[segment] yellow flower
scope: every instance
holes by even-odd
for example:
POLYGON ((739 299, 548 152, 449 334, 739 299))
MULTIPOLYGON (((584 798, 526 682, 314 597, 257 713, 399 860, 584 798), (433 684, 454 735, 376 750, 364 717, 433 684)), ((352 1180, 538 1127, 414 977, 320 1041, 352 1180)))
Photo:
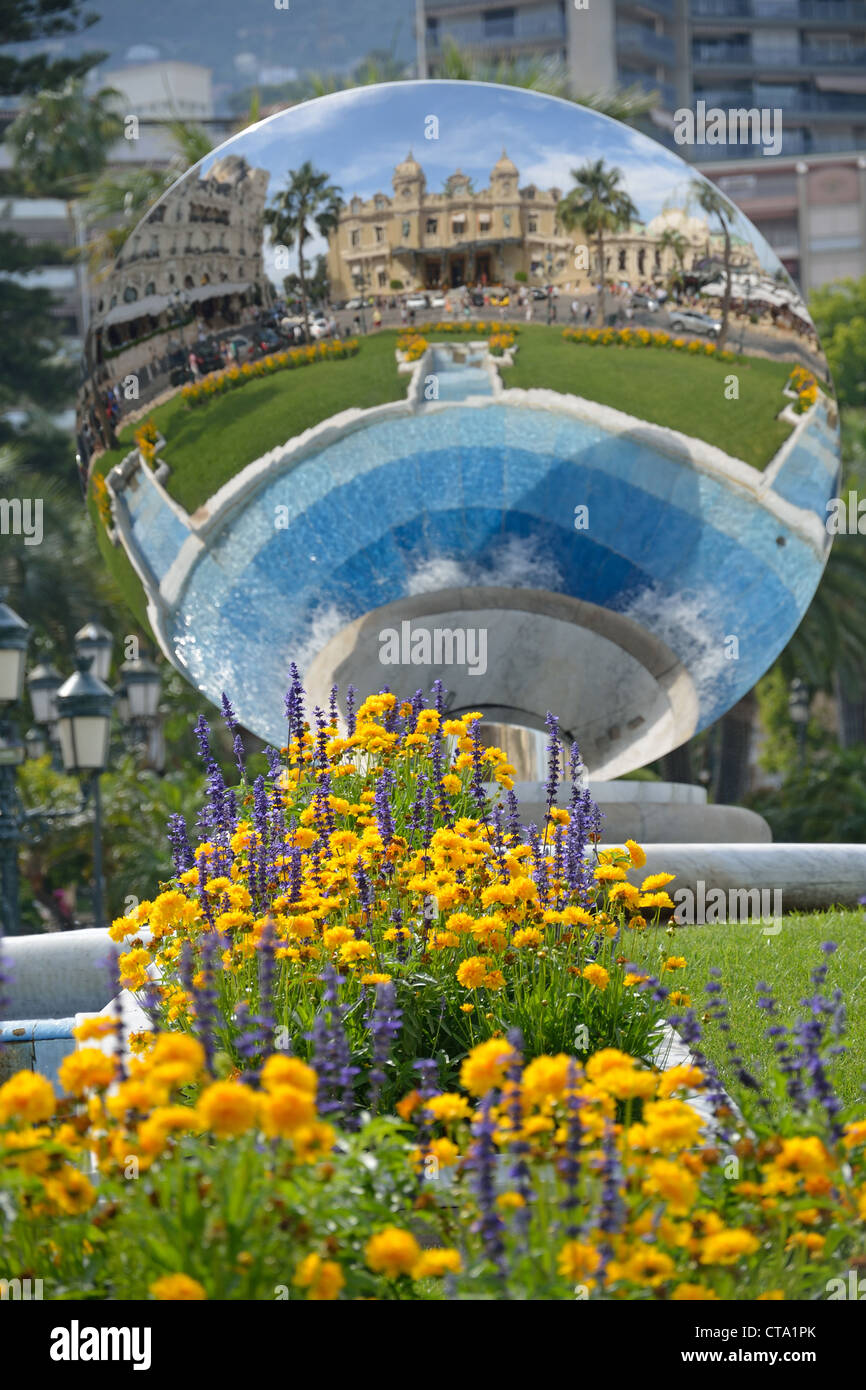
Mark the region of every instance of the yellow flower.
POLYGON ((685 958, 680 956, 670 956, 665 961, 662 967, 662 971, 672 971, 686 968, 687 962, 685 958))
POLYGON ((205 1065, 205 1055, 203 1046, 198 1040, 185 1033, 162 1033, 157 1036, 153 1048, 146 1058, 156 1080, 175 1086, 186 1084, 197 1079, 205 1065))
POLYGON ((441 784, 444 790, 450 794, 455 795, 461 791, 462 787, 462 781, 456 774, 449 773, 443 775, 441 784))
POLYGON ((507 1191, 498 1195, 496 1199, 496 1204, 499 1209, 503 1211, 509 1211, 523 1208, 526 1204, 526 1200, 523 1195, 516 1191, 507 1191))
POLYGON ((290 1085, 281 1084, 268 1093, 261 1103, 262 1125, 266 1133, 272 1137, 292 1137, 299 1128, 312 1122, 316 1115, 315 1098, 306 1090, 302 1090, 290 1085))
POLYGON ((641 846, 631 839, 625 840, 625 846, 629 853, 632 865, 637 868, 643 867, 646 862, 646 855, 641 846))
POLYGON ((302 1061, 292 1056, 275 1053, 268 1057, 261 1071, 261 1085, 267 1091, 272 1091, 281 1086, 290 1086, 314 1096, 317 1090, 318 1079, 314 1069, 302 1061))
POLYGON ((712 1290, 703 1285, 688 1283, 683 1283, 675 1287, 671 1294, 671 1301, 718 1301, 718 1295, 712 1290))
POLYGON ((411 1273, 419 1262, 422 1253, 417 1241, 411 1233, 393 1226, 389 1226, 369 1239, 365 1248, 365 1256, 368 1267, 376 1273, 383 1273, 390 1278, 411 1273))
POLYGON ((50 1119, 54 1112, 55 1098, 53 1088, 48 1080, 36 1073, 24 1070, 14 1073, 11 1079, 0 1088, 0 1123, 14 1117, 29 1123, 37 1123, 50 1119))
POLYGON ((674 1215, 684 1215, 691 1209, 697 1194, 697 1183, 694 1177, 678 1163, 671 1160, 657 1159, 649 1165, 648 1174, 643 1183, 643 1191, 648 1195, 658 1197, 668 1204, 669 1211, 674 1215))
POLYGON ((505 1038, 491 1038, 473 1048, 461 1064, 460 1081, 463 1088, 473 1095, 482 1096, 495 1086, 500 1086, 505 1078, 506 1069, 513 1060, 515 1055, 511 1046, 505 1038))
POLYGON ((369 958, 375 954, 373 945, 369 941, 354 938, 343 943, 339 950, 339 958, 342 963, 352 964, 369 958))
POLYGON ((424 1103, 425 1107, 433 1116, 437 1120, 448 1122, 468 1118, 471 1113, 471 1109, 466 1099, 458 1093, 447 1092, 432 1097, 424 1103))
POLYGON ((431 1248, 423 1252, 417 1263, 411 1271, 413 1279, 419 1279, 427 1277, 440 1277, 447 1273, 459 1273, 462 1267, 460 1253, 454 1248, 431 1248))
POLYGON ((497 970, 492 970, 487 973, 484 979, 484 987, 491 990, 498 990, 504 988, 506 983, 505 978, 501 971, 497 970))
POLYGON ((595 867, 594 876, 598 882, 607 882, 623 880, 626 878, 626 869, 618 865, 608 864, 600 864, 595 867))
POLYGON ((293 1282, 296 1287, 308 1289, 307 1298, 310 1301, 334 1301, 346 1283, 340 1264, 335 1261, 323 1260, 320 1255, 314 1253, 307 1256, 298 1266, 294 1275, 293 1282))
POLYGON ((463 961, 458 968, 456 975, 458 982, 464 987, 474 989, 481 987, 485 982, 488 972, 489 960, 482 956, 472 956, 463 961))
POLYGON ((115 1059, 96 1048, 82 1048, 66 1056, 60 1064, 58 1075, 61 1086, 67 1092, 80 1098, 88 1089, 100 1089, 108 1086, 115 1079, 117 1067, 115 1059))
POLYGON ((537 946, 543 943, 544 939, 543 933, 537 928, 530 927, 521 929, 514 933, 511 942, 512 946, 519 949, 525 947, 537 946))
POLYGON ((681 1064, 665 1071, 659 1079, 658 1086, 658 1094, 660 1098, 669 1097, 675 1091, 681 1089, 697 1089, 705 1084, 705 1075, 699 1067, 691 1064, 681 1064))
POLYGON ((203 1301, 207 1300, 207 1294, 203 1286, 196 1280, 182 1273, 177 1273, 163 1276, 150 1285, 150 1292, 157 1301, 203 1301))
POLYGON ((562 1248, 557 1257, 558 1269, 563 1278, 570 1282, 587 1283, 591 1286, 596 1282, 590 1278, 598 1269, 601 1261, 599 1251, 590 1244, 576 1240, 569 1240, 562 1248))
POLYGON ((659 873, 653 875, 647 876, 643 881, 640 886, 642 893, 651 893, 663 888, 676 877, 669 873, 659 873))
POLYGON ((239 1135, 249 1130, 255 1122, 259 1107, 258 1097, 250 1088, 240 1083, 224 1081, 214 1083, 205 1090, 199 1099, 197 1113, 204 1127, 221 1137, 239 1135))
POLYGON ((603 967, 595 963, 591 963, 585 967, 581 973, 583 978, 600 991, 603 992, 607 989, 610 978, 609 972, 603 967))
POLYGON ((368 973, 360 976, 360 983, 366 985, 376 985, 390 983, 392 976, 386 973, 368 973))
POLYGON ((706 1237, 703 1242, 699 1262, 706 1265, 716 1264, 727 1265, 733 1264, 745 1256, 755 1253, 760 1247, 760 1243, 752 1233, 744 1228, 728 1228, 706 1237))

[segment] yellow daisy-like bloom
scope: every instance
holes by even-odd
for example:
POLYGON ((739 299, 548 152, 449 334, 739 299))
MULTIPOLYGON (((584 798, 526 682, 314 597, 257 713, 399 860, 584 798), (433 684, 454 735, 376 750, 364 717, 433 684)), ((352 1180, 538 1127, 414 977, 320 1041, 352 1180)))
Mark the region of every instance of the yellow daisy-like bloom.
POLYGON ((641 846, 631 839, 625 840, 625 847, 628 851, 633 867, 640 868, 646 864, 646 856, 645 852, 641 846))
POLYGON ((461 790, 463 785, 460 777, 452 773, 448 773, 443 775, 441 784, 444 790, 452 795, 458 794, 461 790))
POLYGON ((157 1080, 163 1080, 175 1086, 189 1083, 197 1079, 204 1068, 205 1062, 204 1048, 198 1040, 185 1033, 161 1033, 157 1037, 147 1059, 147 1063, 157 1080))
POLYGON ((580 1067, 567 1054, 561 1053, 554 1056, 543 1055, 532 1060, 523 1070, 521 1082, 523 1097, 531 1105, 538 1105, 547 1098, 559 1098, 564 1094, 571 1073, 575 1077, 575 1085, 582 1075, 580 1067))
POLYGON ((345 942, 339 947, 339 960, 346 964, 351 964, 368 959, 375 954, 374 947, 369 941, 354 938, 345 942))
POLYGON ((221 1137, 236 1136, 248 1131, 256 1123, 259 1107, 259 1097, 247 1086, 236 1082, 222 1081, 213 1084, 204 1091, 198 1101, 197 1113, 203 1127, 221 1137))
POLYGON ((718 1301, 718 1295, 711 1289, 701 1284, 683 1283, 675 1287, 671 1294, 671 1301, 718 1301))
POLYGON ((268 1057, 261 1071, 261 1083, 264 1090, 271 1092, 281 1086, 291 1086, 312 1096, 316 1094, 318 1082, 317 1074, 313 1068, 299 1059, 292 1056, 275 1053, 268 1057))
POLYGON ((447 1092, 432 1097, 424 1103, 426 1109, 435 1119, 446 1123, 468 1118, 471 1113, 471 1108, 467 1100, 457 1092, 447 1092))
POLYGON ((686 968, 687 964, 686 958, 679 956, 669 956, 662 965, 662 971, 673 971, 686 968))
POLYGON ((665 1071, 659 1078, 657 1092, 660 1098, 666 1098, 670 1096, 677 1090, 684 1089, 688 1090, 697 1089, 703 1086, 706 1080, 704 1072, 697 1066, 690 1064, 681 1064, 665 1071))
POLYGON ((779 1151, 773 1161, 774 1166, 780 1169, 789 1169, 806 1174, 819 1174, 827 1172, 834 1164, 831 1156, 818 1136, 806 1136, 783 1140, 779 1151))
POLYGON ((346 1282, 340 1265, 335 1261, 325 1260, 319 1255, 314 1253, 309 1255, 298 1265, 293 1278, 293 1284, 297 1287, 307 1289, 307 1300, 312 1301, 335 1301, 346 1282))
POLYGON ((117 1066, 115 1058, 95 1048, 82 1048, 66 1056, 60 1064, 58 1075, 62 1088, 71 1095, 82 1096, 90 1089, 101 1089, 109 1086, 116 1076, 117 1066))
POLYGON ((367 973, 360 977, 361 984, 374 986, 389 983, 393 977, 389 974, 385 973, 367 973))
POLYGON ((598 864, 594 871, 594 877, 599 882, 611 882, 620 881, 626 879, 627 873, 626 869, 620 865, 608 864, 598 864))
POLYGON ((456 973, 456 977, 459 983, 466 988, 475 989, 484 985, 488 973, 490 961, 482 956, 472 956, 461 962, 456 973))
POLYGON ((698 1112, 686 1102, 670 1099, 651 1103, 644 1107, 644 1135, 647 1147, 664 1152, 674 1152, 692 1147, 697 1143, 703 1127, 703 1122, 698 1112))
POLYGON ((503 1083, 508 1066, 515 1059, 513 1049, 505 1038, 493 1038, 477 1045, 472 1049, 461 1065, 460 1080, 461 1086, 471 1094, 478 1096, 482 1096, 495 1086, 499 1086, 503 1083))
POLYGON ((646 877, 641 884, 640 887, 642 893, 651 893, 663 888, 676 877, 672 874, 663 872, 652 875, 646 877))
POLYGON ((678 1163, 667 1159, 657 1159, 649 1165, 648 1173, 643 1182, 643 1190, 647 1195, 660 1198, 667 1203, 669 1212, 673 1215, 685 1215, 691 1210, 697 1195, 698 1187, 696 1179, 678 1163))
POLYGON ((638 899, 638 906, 642 908, 646 907, 657 908, 665 908, 670 909, 674 907, 674 904, 667 892, 662 891, 653 893, 641 893, 638 899))
POLYGON ((496 991, 504 988, 506 984, 505 978, 502 972, 498 970, 492 970, 487 973, 484 979, 484 987, 490 990, 496 991))
POLYGON ((348 927, 343 925, 339 925, 323 931, 323 942, 326 950, 330 951, 334 951, 347 942, 355 938, 352 930, 348 927))
POLYGON ((571 1239, 560 1250, 557 1257, 557 1265, 561 1275, 570 1282, 595 1284, 591 1277, 598 1269, 602 1259, 599 1252, 592 1244, 571 1239))
POLYGON ((150 1285, 149 1291, 157 1301, 206 1301, 208 1296, 203 1285, 196 1280, 183 1273, 162 1276, 150 1285))
POLYGON ((511 944, 516 948, 532 947, 541 945, 544 940, 544 935, 542 931, 535 927, 521 928, 514 934, 511 940, 511 944))
POLYGON ((36 1073, 22 1070, 16 1073, 0 1089, 0 1121, 4 1122, 13 1117, 31 1124, 50 1119, 54 1113, 55 1097, 53 1088, 48 1080, 36 1073))
POLYGON ((517 1210, 526 1206, 526 1200, 523 1195, 516 1191, 508 1191, 498 1195, 496 1199, 496 1205, 500 1210, 505 1211, 517 1210))
POLYGON ((461 1258, 458 1250, 451 1248, 432 1248, 424 1251, 411 1272, 413 1279, 419 1279, 427 1277, 440 1277, 448 1273, 460 1273, 462 1266, 461 1258))
POLYGON ((365 1257, 368 1268, 377 1273, 382 1273, 391 1278, 410 1273, 418 1265, 422 1252, 415 1237, 409 1232, 393 1226, 389 1226, 369 1239, 365 1248, 365 1257))
POLYGON ((664 1252, 648 1246, 635 1251, 622 1261, 611 1261, 608 1267, 608 1276, 611 1282, 625 1280, 642 1286, 657 1287, 671 1277, 675 1271, 674 1260, 664 1252))
POLYGON ((307 1091, 288 1085, 279 1085, 264 1097, 261 1103, 262 1128, 271 1137, 290 1138, 302 1127, 313 1122, 316 1116, 315 1098, 307 1091))
POLYGON ((866 1144, 866 1120, 858 1120, 845 1125, 843 1133, 843 1142, 846 1148, 849 1149, 866 1144))
POLYGON ((719 1264, 724 1265, 734 1264, 743 1257, 755 1253, 760 1247, 760 1242, 751 1232, 744 1228, 729 1228, 708 1236, 703 1240, 700 1257, 700 1263, 707 1265, 719 1264))
POLYGON ((607 989, 610 979, 609 972, 602 966, 596 963, 591 963, 585 967, 581 973, 582 977, 601 992, 607 989))

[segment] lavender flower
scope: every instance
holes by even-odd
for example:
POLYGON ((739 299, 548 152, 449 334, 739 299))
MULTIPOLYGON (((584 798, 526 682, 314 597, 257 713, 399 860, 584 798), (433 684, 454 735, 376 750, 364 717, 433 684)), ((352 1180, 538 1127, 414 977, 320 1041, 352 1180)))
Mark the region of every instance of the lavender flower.
POLYGON ((372 1065, 370 1073, 370 1087, 369 1107, 372 1114, 378 1113, 380 1096, 387 1079, 386 1067, 390 1059, 394 1039, 399 1035, 402 1012, 396 1005, 396 993, 394 985, 390 981, 376 987, 375 999, 370 1020, 370 1031, 372 1051, 372 1065))
POLYGON ((473 1123, 472 1130, 474 1138, 470 1161, 475 1175, 474 1188, 479 1210, 478 1219, 473 1223, 472 1230, 480 1236, 487 1257, 494 1267, 497 1277, 504 1284, 508 1272, 504 1238, 504 1223, 497 1210, 495 1185, 497 1150, 495 1141, 496 1121, 493 1113, 495 1092, 490 1092, 481 1100, 477 1117, 473 1123))

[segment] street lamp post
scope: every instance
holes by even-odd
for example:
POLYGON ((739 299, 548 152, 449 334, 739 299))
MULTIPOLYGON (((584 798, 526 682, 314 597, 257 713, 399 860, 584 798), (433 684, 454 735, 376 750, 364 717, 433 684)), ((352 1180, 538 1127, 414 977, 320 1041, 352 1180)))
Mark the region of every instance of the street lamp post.
POLYGON ((810 713, 810 697, 808 689, 804 681, 796 677, 791 683, 788 704, 790 718, 795 727, 799 764, 801 768, 805 765, 806 736, 810 713))
POLYGON ((18 845, 20 830, 20 807, 17 796, 16 769, 23 759, 24 751, 14 723, 6 711, 21 699, 30 627, 4 602, 0 601, 0 933, 17 930, 19 919, 18 845))
POLYGON ((94 813, 93 851, 93 907, 94 925, 99 928, 104 925, 104 891, 102 865, 102 816, 100 778, 108 764, 113 693, 90 669, 93 662, 92 656, 82 655, 77 658, 77 672, 62 685, 56 695, 58 735, 65 770, 79 777, 92 790, 94 813))

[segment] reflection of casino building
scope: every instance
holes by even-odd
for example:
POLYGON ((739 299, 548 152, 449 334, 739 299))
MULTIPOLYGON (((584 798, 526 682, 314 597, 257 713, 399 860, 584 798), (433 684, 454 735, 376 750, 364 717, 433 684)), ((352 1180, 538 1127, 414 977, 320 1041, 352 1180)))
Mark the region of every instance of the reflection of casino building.
MULTIPOLYGON (((405 288, 458 286, 464 284, 513 284, 523 279, 536 284, 553 284, 566 290, 588 290, 597 271, 595 247, 589 246, 589 268, 575 268, 574 247, 582 241, 579 233, 566 234, 557 221, 556 209, 563 193, 558 189, 542 190, 531 184, 520 189, 518 169, 504 152, 491 171, 489 187, 475 192, 470 179, 458 170, 449 177, 442 193, 428 193, 423 169, 411 155, 393 171, 393 197, 380 192, 365 201, 356 195, 342 209, 337 229, 330 237, 328 264, 333 298, 344 298, 354 293, 361 282, 372 293, 387 291, 398 281, 405 288)), ((665 229, 679 233, 684 241, 679 247, 686 271, 702 260, 719 254, 722 233, 711 235, 703 219, 674 210, 605 238, 605 273, 612 279, 627 279, 632 285, 665 277, 679 265, 676 249, 659 243, 665 229)), ((734 258, 750 266, 757 263, 748 243, 736 241, 734 258)))
POLYGON ((559 189, 541 190, 532 185, 518 189, 518 169, 504 153, 491 172, 489 188, 475 192, 470 179, 458 170, 447 181, 443 193, 428 193, 423 169, 411 155, 393 171, 393 197, 378 193, 366 201, 355 195, 343 209, 329 246, 329 271, 334 298, 352 294, 359 272, 372 292, 388 290, 393 279, 406 286, 456 286, 469 283, 511 284, 520 270, 535 280, 559 279, 571 269, 571 239, 556 226, 555 209, 561 195, 559 189))
POLYGON ((218 326, 237 318, 244 306, 261 302, 270 293, 262 259, 262 217, 270 174, 264 169, 252 169, 243 158, 231 154, 216 161, 203 178, 182 179, 129 237, 108 275, 95 286, 93 320, 96 359, 104 361, 112 374, 130 371, 149 361, 161 338, 190 316, 218 326))

